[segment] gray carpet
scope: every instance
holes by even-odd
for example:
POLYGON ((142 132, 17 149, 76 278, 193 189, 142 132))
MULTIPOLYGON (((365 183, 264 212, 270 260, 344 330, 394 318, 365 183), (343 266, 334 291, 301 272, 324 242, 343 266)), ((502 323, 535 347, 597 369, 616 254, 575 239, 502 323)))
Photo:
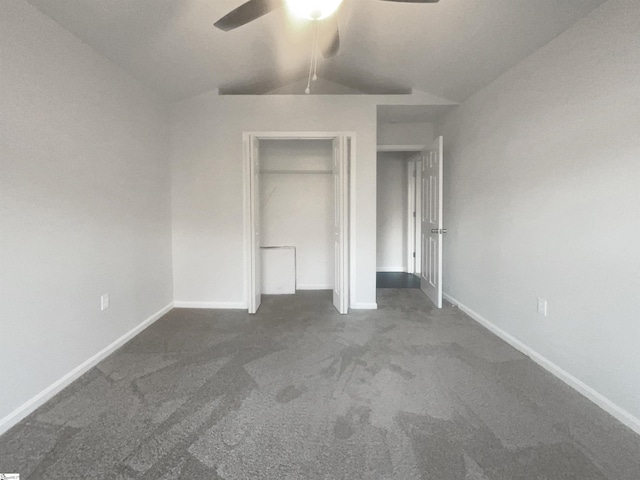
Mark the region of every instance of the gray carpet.
POLYGON ((237 311, 174 310, 0 438, 0 472, 21 472, 21 479, 192 479, 344 479, 531 480, 580 479, 638 480, 640 469, 640 437, 451 306, 437 312, 419 290, 378 290, 379 310, 340 316, 333 310, 328 292, 306 292, 294 296, 266 297, 256 317, 237 311))

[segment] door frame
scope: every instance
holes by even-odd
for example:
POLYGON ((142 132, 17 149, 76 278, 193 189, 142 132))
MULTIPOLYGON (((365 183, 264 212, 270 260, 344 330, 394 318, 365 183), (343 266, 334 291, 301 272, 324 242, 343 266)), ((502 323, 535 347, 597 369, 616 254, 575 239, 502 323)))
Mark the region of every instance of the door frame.
POLYGON ((407 202, 407 255, 406 262, 407 266, 406 271, 411 274, 420 275, 421 269, 421 174, 421 162, 422 154, 418 153, 407 160, 407 181, 408 187, 407 191, 408 195, 407 202))
MULTIPOLYGON (((407 251, 404 261, 405 265, 405 272, 420 275, 421 269, 421 224, 420 220, 421 208, 421 176, 422 172, 421 165, 422 152, 427 148, 427 144, 404 145, 377 145, 377 153, 386 152, 415 152, 415 154, 406 159, 408 175, 407 182, 407 239, 406 243, 407 251), (413 238, 410 231, 412 222, 414 223, 413 234, 413 238), (414 207, 416 214, 415 223, 412 217, 414 207), (415 168, 415 176, 411 173, 411 168, 415 168), (412 257, 415 251, 416 256, 412 257)), ((376 200, 378 197, 378 193, 376 189, 376 200)), ((376 261, 376 270, 378 266, 376 261)))
POLYGON ((355 198, 356 163, 356 133, 351 131, 329 132, 307 131, 250 131, 242 133, 243 151, 243 207, 244 229, 244 275, 245 295, 244 302, 251 314, 253 299, 255 297, 253 275, 254 270, 253 265, 254 260, 252 250, 252 246, 255 229, 255 218, 252 211, 252 190, 251 185, 254 168, 259 168, 259 151, 257 162, 254 162, 252 147, 256 141, 263 140, 333 140, 338 139, 346 144, 349 137, 349 150, 344 152, 346 157, 349 161, 346 167, 346 185, 348 189, 348 202, 344 203, 342 212, 347 220, 345 227, 346 250, 348 254, 343 257, 342 269, 345 273, 346 281, 343 283, 348 307, 352 307, 356 281, 355 256, 355 229, 356 221, 355 198))

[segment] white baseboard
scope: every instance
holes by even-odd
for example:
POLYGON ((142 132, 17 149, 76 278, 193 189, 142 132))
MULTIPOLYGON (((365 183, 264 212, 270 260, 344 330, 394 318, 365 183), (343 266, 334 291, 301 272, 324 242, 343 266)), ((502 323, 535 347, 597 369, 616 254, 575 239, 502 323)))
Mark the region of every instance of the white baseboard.
POLYGON ((356 302, 351 305, 350 308, 355 309, 370 310, 374 310, 378 308, 377 303, 356 302))
POLYGON ((0 435, 4 433, 16 424, 45 403, 70 384, 96 365, 101 361, 152 324, 173 308, 173 303, 170 303, 149 317, 99 352, 75 368, 58 380, 24 403, 12 412, 0 420, 0 435))
POLYGON ((332 290, 334 285, 307 284, 299 284, 296 286, 296 290, 332 290))
POLYGON ((202 302, 180 301, 174 301, 173 306, 176 308, 208 309, 247 309, 248 307, 245 302, 202 302))
POLYGON ((636 417, 591 387, 575 377, 554 363, 525 344, 468 307, 449 295, 445 293, 443 297, 473 319, 521 352, 530 358, 536 363, 590 400, 624 424, 640 435, 640 419, 636 417))
POLYGON ((397 272, 401 273, 405 273, 407 269, 403 266, 397 267, 378 267, 375 272, 391 272, 395 273, 397 272))

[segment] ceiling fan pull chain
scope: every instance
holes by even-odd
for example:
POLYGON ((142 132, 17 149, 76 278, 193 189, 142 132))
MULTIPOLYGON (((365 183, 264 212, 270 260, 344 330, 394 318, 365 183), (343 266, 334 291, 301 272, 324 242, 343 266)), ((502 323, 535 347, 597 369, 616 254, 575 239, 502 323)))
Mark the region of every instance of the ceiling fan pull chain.
POLYGON ((312 55, 310 63, 309 73, 307 87, 306 85, 305 93, 308 94, 310 93, 310 87, 312 71, 313 63, 313 55, 312 55))
POLYGON ((314 82, 317 78, 316 71, 313 69, 315 64, 317 69, 317 53, 318 47, 317 49, 318 25, 318 21, 314 19, 315 29, 315 36, 311 53, 310 65, 309 69, 308 82, 305 91, 306 94, 310 94, 310 85, 313 77, 314 82))
POLYGON ((315 25, 315 29, 314 48, 314 64, 313 81, 316 81, 318 77, 317 76, 317 72, 318 52, 319 48, 318 47, 318 20, 314 20, 315 25))

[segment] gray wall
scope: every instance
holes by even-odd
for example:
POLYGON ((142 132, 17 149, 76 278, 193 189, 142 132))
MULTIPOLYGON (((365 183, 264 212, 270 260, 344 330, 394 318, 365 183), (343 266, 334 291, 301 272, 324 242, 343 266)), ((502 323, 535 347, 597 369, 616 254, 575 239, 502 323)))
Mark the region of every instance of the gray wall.
POLYGON ((376 105, 398 102, 427 104, 439 102, 437 98, 420 92, 409 95, 312 95, 220 96, 215 90, 177 103, 173 111, 172 130, 172 203, 174 289, 176 305, 246 308, 247 281, 245 263, 243 201, 243 167, 242 132, 278 131, 283 132, 354 132, 356 137, 356 157, 352 164, 351 174, 353 179, 351 281, 350 299, 352 308, 376 308, 376 105))
POLYGON ((422 122, 386 123, 382 122, 378 122, 377 127, 377 145, 421 145, 430 146, 433 140, 433 132, 434 126, 432 123, 422 122))
POLYGON ((11 414, 172 301, 170 211, 170 188, 165 110, 146 89, 25 1, 3 0, 0 4, 0 30, 2 34, 2 85, 0 99, 3 138, 0 147, 1 228, 0 269, 0 336, 3 350, 0 359, 0 431, 16 416, 11 414), (109 291, 112 308, 100 312, 100 295, 109 291))
POLYGON ((246 279, 244 238, 242 133, 254 131, 355 131, 357 152, 352 171, 355 183, 355 235, 352 239, 356 254, 352 259, 352 279, 356 286, 351 293, 352 306, 375 307, 375 131, 376 113, 374 100, 364 95, 345 95, 291 96, 279 95, 257 96, 218 96, 215 91, 177 103, 174 111, 172 156, 173 246, 175 301, 180 305, 199 305, 246 308, 246 279))
POLYGON ((445 209, 444 286, 447 293, 558 367, 607 405, 620 416, 640 429, 640 135, 640 1, 610 1, 468 100, 447 118, 443 131, 445 138, 445 209), (535 313, 537 296, 549 301, 549 314, 546 318, 535 313))
POLYGON ((406 263, 408 235, 407 215, 408 207, 408 162, 405 153, 378 153, 377 170, 377 271, 406 271, 407 267, 406 263))

